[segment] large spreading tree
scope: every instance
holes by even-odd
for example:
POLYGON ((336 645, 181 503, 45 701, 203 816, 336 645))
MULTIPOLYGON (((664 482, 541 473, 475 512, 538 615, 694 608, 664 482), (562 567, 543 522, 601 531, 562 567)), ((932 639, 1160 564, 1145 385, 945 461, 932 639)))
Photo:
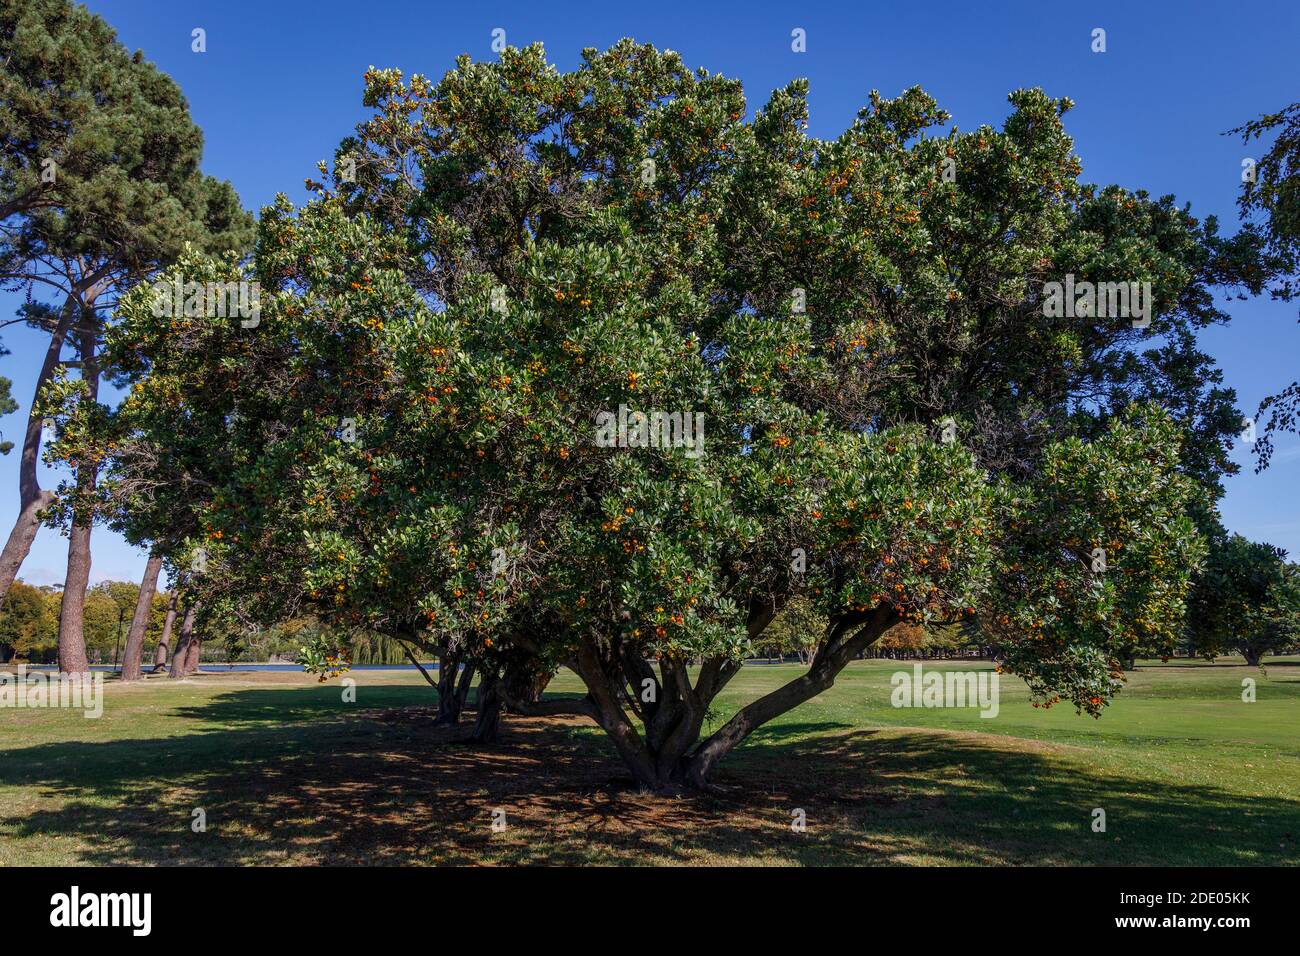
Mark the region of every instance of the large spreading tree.
POLYGON ((943 130, 948 118, 922 90, 872 102, 837 139, 808 137, 805 83, 778 90, 751 120, 738 82, 684 66, 678 55, 623 41, 564 74, 535 45, 484 64, 464 58, 439 82, 374 68, 365 75, 371 118, 341 145, 314 202, 264 209, 250 271, 199 254, 183 258, 168 275, 208 281, 258 280, 263 288, 260 324, 155 315, 148 287, 126 295, 109 354, 135 384, 106 429, 115 436, 102 496, 182 533, 207 570, 193 581, 207 606, 240 620, 272 622, 309 609, 331 625, 361 627, 466 655, 491 693, 522 712, 579 712, 600 724, 641 787, 707 786, 719 762, 757 728, 826 689, 849 661, 901 623, 974 625, 1045 705, 1063 699, 1096 716, 1122 684, 1121 662, 1136 647, 1171 648, 1181 631, 1186 592, 1240 416, 1195 341, 1197 329, 1228 318, 1212 304, 1215 285, 1252 285, 1258 246, 1225 238, 1169 199, 1086 184, 1060 119, 1071 104, 1022 89, 1001 129, 943 130), (704 733, 715 700, 778 613, 801 598, 826 622, 807 671, 704 733), (1046 282, 1151 283, 1150 319, 1045 306, 1046 282), (519 700, 500 675, 518 665, 540 676, 568 664, 588 689, 582 699, 519 700), (149 474, 182 476, 163 488, 149 474))

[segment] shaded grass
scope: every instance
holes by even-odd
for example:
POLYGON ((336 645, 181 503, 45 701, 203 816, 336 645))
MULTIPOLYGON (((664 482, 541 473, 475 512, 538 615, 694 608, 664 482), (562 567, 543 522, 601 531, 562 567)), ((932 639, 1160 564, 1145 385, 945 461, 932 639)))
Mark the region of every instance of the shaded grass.
MULTIPOLYGON (((1272 664, 1266 674, 1241 666, 1171 664, 1142 667, 1102 720, 1032 708, 1022 683, 1003 678, 999 717, 983 720, 975 710, 895 709, 889 705, 890 674, 912 665, 878 661, 851 664, 831 690, 763 729, 722 767, 722 797, 665 798, 638 794, 601 734, 581 721, 506 718, 502 744, 482 749, 458 743, 459 731, 432 727, 432 693, 416 674, 357 671, 357 703, 343 703, 339 687, 286 673, 207 675, 181 683, 158 678, 137 686, 109 685, 103 718, 88 721, 74 711, 0 710, 0 864, 233 863, 1020 864, 1295 864, 1300 823, 1300 665, 1272 664), (1241 702, 1242 677, 1258 680, 1258 702, 1241 702), (1107 811, 1106 833, 1090 830, 1094 808, 1107 811), (192 812, 205 811, 207 832, 192 831, 192 812), (795 810, 805 811, 807 831, 790 829, 795 810), (492 831, 493 811, 504 812, 505 831, 492 831)), ((716 705, 720 722, 735 708, 798 674, 798 667, 746 667, 716 705)), ((578 693, 577 679, 565 671, 551 687, 555 693, 578 693)), ((987 668, 987 664, 926 664, 927 668, 987 668)))

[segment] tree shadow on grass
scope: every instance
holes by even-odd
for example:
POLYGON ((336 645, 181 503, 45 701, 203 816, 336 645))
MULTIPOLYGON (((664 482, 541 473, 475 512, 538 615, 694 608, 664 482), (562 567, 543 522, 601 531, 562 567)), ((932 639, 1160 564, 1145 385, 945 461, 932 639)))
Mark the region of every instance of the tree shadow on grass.
POLYGON ((343 687, 337 682, 323 682, 316 685, 242 689, 206 699, 199 705, 181 705, 174 710, 178 717, 226 727, 245 727, 253 724, 275 727, 292 722, 323 719, 347 718, 378 708, 436 706, 437 694, 428 684, 367 684, 357 688, 357 702, 349 703, 343 701, 343 687))
POLYGON ((0 765, 0 788, 31 788, 46 798, 26 812, 0 807, 0 831, 10 839, 58 839, 84 863, 318 863, 740 863, 885 864, 903 862, 1181 864, 1293 863, 1300 830, 1300 802, 1247 797, 1220 789, 1107 776, 1086 765, 1086 751, 989 736, 935 731, 847 729, 835 723, 786 723, 763 729, 719 774, 722 796, 640 795, 598 731, 577 720, 506 718, 501 744, 488 747, 456 746, 464 730, 433 727, 428 692, 415 696, 410 688, 365 688, 368 703, 383 700, 371 690, 392 690, 420 707, 342 709, 336 687, 233 691, 186 712, 208 724, 189 736, 104 742, 69 742, 7 751, 0 765), (1092 809, 1106 809, 1107 833, 1091 832, 1092 809), (206 832, 192 830, 195 809, 206 815, 206 832), (805 813, 806 831, 792 830, 798 809, 805 813), (504 814, 505 830, 493 830, 494 813, 504 814))
POLYGON ((750 749, 744 775, 752 783, 766 775, 778 780, 783 768, 796 767, 805 796, 846 810, 873 840, 886 840, 900 847, 946 847, 945 860, 1022 864, 1165 865, 1233 865, 1300 863, 1300 801, 1245 795, 1214 786, 1172 783, 1134 776, 1117 776, 1090 766, 1091 749, 969 732, 903 729, 814 735, 821 727, 782 727, 785 744, 750 749), (1105 811, 1105 832, 1093 831, 1096 809, 1105 811), (875 811, 863 813, 854 808, 875 804, 875 811))

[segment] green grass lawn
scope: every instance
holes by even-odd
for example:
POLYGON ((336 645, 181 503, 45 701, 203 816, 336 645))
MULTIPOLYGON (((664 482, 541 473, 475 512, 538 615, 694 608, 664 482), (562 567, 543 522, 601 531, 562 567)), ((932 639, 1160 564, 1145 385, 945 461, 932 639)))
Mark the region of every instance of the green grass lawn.
MULTIPOLYGON (((762 730, 722 766, 721 795, 671 798, 638 794, 600 733, 579 720, 505 718, 502 744, 482 749, 460 743, 458 731, 431 727, 432 692, 415 673, 358 671, 357 703, 343 703, 337 680, 322 686, 299 674, 208 674, 180 683, 157 677, 137 686, 107 685, 104 717, 92 721, 70 711, 0 709, 0 865, 144 863, 288 863, 963 864, 1296 864, 1300 853, 1300 661, 1268 661, 1266 673, 1233 662, 1146 664, 1133 673, 1123 694, 1100 720, 1031 707, 1022 683, 1003 677, 999 716, 983 720, 976 710, 892 708, 889 675, 912 665, 883 661, 853 663, 831 690, 762 730), (1240 700, 1244 677, 1257 679, 1257 702, 1240 700), (1106 810, 1106 833, 1091 830, 1093 808, 1106 810), (807 832, 791 831, 792 812, 805 812, 807 832), (206 813, 206 832, 190 827, 196 807, 206 813), (493 811, 504 811, 505 830, 493 831, 493 811)), ((794 666, 744 668, 717 705, 719 717, 799 672, 794 666)), ((576 694, 578 680, 564 671, 549 691, 576 694)), ((986 664, 936 664, 926 668, 987 668, 986 664)))

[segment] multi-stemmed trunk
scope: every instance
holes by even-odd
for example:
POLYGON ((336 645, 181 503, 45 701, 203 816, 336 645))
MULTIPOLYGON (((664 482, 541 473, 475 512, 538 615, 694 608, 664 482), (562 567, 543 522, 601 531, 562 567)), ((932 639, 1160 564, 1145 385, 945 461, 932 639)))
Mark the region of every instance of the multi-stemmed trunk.
MULTIPOLYGON (((479 682, 475 699, 476 722, 471 739, 479 743, 494 743, 498 738, 502 711, 529 716, 542 716, 561 711, 549 710, 542 702, 542 695, 554 672, 535 654, 518 647, 511 647, 504 650, 504 658, 491 663, 479 662, 479 682)), ((465 680, 460 689, 463 707, 463 695, 469 683, 465 680)))
POLYGON ((536 656, 518 649, 507 651, 504 662, 487 662, 454 652, 443 646, 439 651, 439 668, 437 681, 438 709, 435 725, 454 726, 458 724, 476 673, 479 680, 475 697, 475 726, 468 739, 478 743, 492 743, 497 740, 503 708, 518 713, 532 713, 553 673, 536 656))
MULTIPOLYGON (((545 689, 553 677, 553 671, 534 653, 508 653, 502 671, 502 696, 506 699, 514 702, 514 708, 526 705, 534 705, 541 701, 545 689)), ((512 706, 508 704, 507 710, 513 710, 512 706)))
MULTIPOLYGON (((92 461, 80 461, 76 470, 76 494, 69 537, 67 568, 62 596, 58 635, 58 657, 60 671, 66 673, 83 673, 89 671, 84 640, 84 607, 92 560, 90 546, 94 517, 92 499, 97 479, 97 465, 92 461)), ((92 302, 81 310, 80 334, 81 372, 86 391, 81 400, 92 403, 98 400, 99 370, 96 354, 98 333, 92 302)))
POLYGON ((130 628, 128 632, 123 653, 123 662, 121 676, 122 681, 140 680, 142 674, 142 659, 145 635, 152 610, 152 605, 162 564, 161 556, 151 554, 146 563, 130 628))
POLYGON ((43 363, 38 373, 19 462, 19 513, 0 556, 0 603, 4 600, 31 548, 41 523, 39 513, 53 502, 54 494, 40 488, 37 471, 44 421, 37 413, 37 405, 43 389, 59 365, 63 344, 78 312, 76 295, 69 295, 51 336, 43 363))
POLYGON ((423 641, 415 628, 407 626, 394 634, 406 657, 418 670, 427 683, 435 688, 437 696, 437 710, 434 726, 457 726, 472 683, 476 663, 460 650, 454 650, 447 644, 432 646, 423 641), (435 680, 416 657, 413 646, 438 655, 438 673, 435 680))
POLYGON ((524 715, 542 715, 546 711, 540 707, 543 692, 553 675, 552 670, 536 654, 517 646, 504 648, 501 657, 490 663, 480 663, 478 687, 475 700, 476 718, 475 726, 471 739, 479 743, 494 743, 498 739, 502 710, 524 715))
MULTIPOLYGON (((741 667, 740 662, 721 657, 706 658, 692 685, 685 658, 659 660, 657 673, 635 645, 620 645, 617 640, 584 639, 573 665, 589 690, 586 700, 570 703, 569 712, 588 714, 604 729, 641 789, 654 792, 707 788, 718 763, 762 725, 827 690, 841 670, 899 620, 893 608, 882 607, 869 612, 844 616, 831 624, 807 672, 744 707, 712 734, 701 739, 701 732, 714 699, 741 667)), ((751 634, 762 631, 768 620, 751 621, 751 634)))
POLYGON ((155 652, 153 673, 158 673, 164 670, 168 661, 169 645, 177 613, 177 595, 174 591, 170 598, 161 635, 155 652))
POLYGON ((472 684, 475 668, 473 662, 467 661, 462 668, 462 656, 443 648, 439 655, 437 686, 438 707, 434 725, 447 726, 454 726, 458 724, 472 684))

